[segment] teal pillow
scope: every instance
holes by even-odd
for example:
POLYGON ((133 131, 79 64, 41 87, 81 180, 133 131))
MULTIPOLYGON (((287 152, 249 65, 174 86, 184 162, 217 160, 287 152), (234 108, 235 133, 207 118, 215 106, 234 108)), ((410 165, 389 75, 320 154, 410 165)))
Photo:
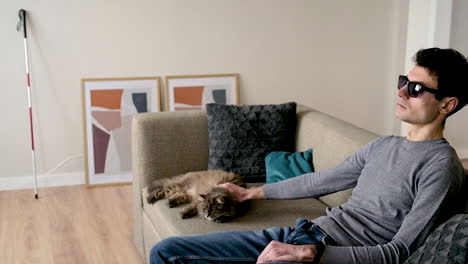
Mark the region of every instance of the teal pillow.
POLYGON ((312 162, 312 149, 302 152, 294 152, 294 153, 278 151, 269 153, 265 158, 266 170, 266 183, 272 183, 280 181, 307 173, 313 172, 314 170, 312 162))

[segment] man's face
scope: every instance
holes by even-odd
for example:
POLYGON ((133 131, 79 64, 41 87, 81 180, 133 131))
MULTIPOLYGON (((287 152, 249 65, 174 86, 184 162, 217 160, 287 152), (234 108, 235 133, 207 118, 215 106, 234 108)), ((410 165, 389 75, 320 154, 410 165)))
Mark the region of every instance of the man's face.
MULTIPOLYGON (((409 97, 407 90, 407 85, 398 90, 397 94, 399 97, 395 112, 398 119, 411 124, 424 125, 434 122, 439 115, 440 102, 436 99, 434 94, 427 92, 421 93, 417 98, 409 97)), ((420 83, 427 88, 438 89, 438 84, 437 79, 429 75, 425 68, 416 65, 408 74, 407 76, 410 81, 420 83)))

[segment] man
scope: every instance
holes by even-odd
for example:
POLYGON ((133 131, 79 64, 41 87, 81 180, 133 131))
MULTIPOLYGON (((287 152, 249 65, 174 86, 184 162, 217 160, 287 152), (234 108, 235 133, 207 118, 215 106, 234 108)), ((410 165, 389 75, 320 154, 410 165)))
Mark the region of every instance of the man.
POLYGON ((397 94, 399 98, 396 108, 396 117, 409 124, 407 137, 381 137, 369 143, 336 167, 324 171, 306 174, 280 182, 248 189, 231 184, 223 184, 238 200, 261 199, 292 199, 318 196, 354 187, 351 197, 345 204, 327 211, 327 215, 310 221, 299 218, 295 227, 273 228, 260 231, 231 231, 165 239, 153 247, 150 258, 152 263, 302 263, 306 262, 321 263, 402 263, 421 245, 436 226, 462 210, 464 203, 460 196, 465 179, 462 165, 456 153, 443 136, 444 127, 446 118, 464 107, 468 100, 468 87, 466 79, 468 75, 468 63, 466 58, 455 50, 432 48, 419 51, 414 58, 416 65, 407 75, 399 77, 397 94))

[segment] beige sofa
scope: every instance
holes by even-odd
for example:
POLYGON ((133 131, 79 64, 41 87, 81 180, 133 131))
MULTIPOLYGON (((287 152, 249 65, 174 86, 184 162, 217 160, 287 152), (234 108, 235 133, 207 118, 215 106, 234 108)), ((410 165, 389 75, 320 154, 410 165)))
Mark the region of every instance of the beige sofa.
MULTIPOLYGON (((160 201, 153 205, 149 205, 144 198, 145 194, 144 188, 155 179, 176 175, 191 171, 206 170, 208 161, 208 137, 207 116, 205 111, 181 111, 177 112, 147 113, 136 115, 133 120, 132 131, 133 165, 133 185, 134 241, 137 248, 147 262, 151 247, 159 241, 170 236, 195 234, 215 231, 230 230, 256 230, 276 226, 289 226, 294 225, 296 219, 302 217, 312 219, 325 214, 325 208, 340 205, 348 199, 351 189, 321 197, 317 199, 307 199, 283 201, 275 200, 253 201, 250 211, 244 216, 227 223, 214 223, 200 217, 182 220, 179 215, 180 208, 168 208, 165 201, 160 201)), ((296 151, 303 151, 313 147, 313 162, 316 170, 321 170, 334 166, 378 135, 304 106, 298 106, 297 117, 297 128, 296 151)))

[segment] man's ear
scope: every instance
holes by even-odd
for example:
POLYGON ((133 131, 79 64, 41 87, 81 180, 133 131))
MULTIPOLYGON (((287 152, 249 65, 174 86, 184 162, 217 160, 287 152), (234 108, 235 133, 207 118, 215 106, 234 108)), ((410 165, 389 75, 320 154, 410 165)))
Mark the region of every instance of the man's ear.
POLYGON ((446 97, 441 101, 440 108, 440 112, 447 115, 448 114, 453 111, 454 111, 457 106, 459 102, 458 98, 456 97, 446 97))

